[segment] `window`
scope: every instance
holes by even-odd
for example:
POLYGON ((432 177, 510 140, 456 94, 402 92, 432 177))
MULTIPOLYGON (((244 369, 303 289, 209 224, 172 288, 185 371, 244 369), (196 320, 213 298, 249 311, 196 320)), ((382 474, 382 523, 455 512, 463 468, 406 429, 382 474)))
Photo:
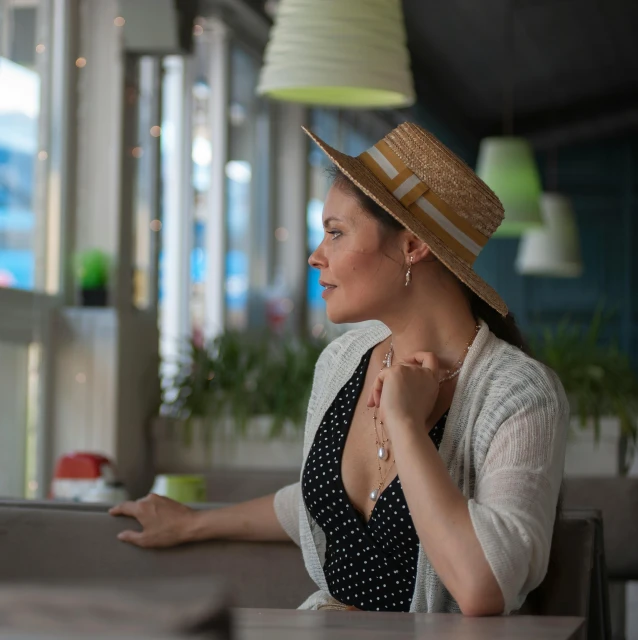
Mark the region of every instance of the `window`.
POLYGON ((271 117, 268 103, 255 95, 261 60, 240 43, 223 39, 211 20, 196 43, 195 56, 185 60, 169 57, 164 61, 162 144, 162 248, 160 254, 160 319, 165 356, 171 351, 168 341, 176 344, 191 336, 200 341, 223 321, 226 328, 240 330, 264 326, 267 322, 266 299, 272 276, 274 232, 272 228, 270 139, 271 117), (216 317, 217 307, 224 307, 223 316, 216 317), (211 278, 219 279, 222 289, 211 278))
POLYGON ((42 193, 45 185, 45 169, 48 156, 41 123, 43 88, 42 76, 46 71, 50 55, 50 44, 46 36, 43 20, 48 3, 6 0, 0 3, 0 287, 32 290, 42 287, 42 274, 43 258, 39 236, 45 231, 42 193))
MULTIPOLYGON (((51 122, 49 85, 53 73, 60 74, 63 62, 61 52, 55 53, 53 44, 61 41, 63 34, 53 33, 51 12, 53 5, 49 0, 0 0, 0 310, 0 449, 0 495, 12 497, 34 497, 44 490, 44 468, 36 462, 43 459, 40 436, 47 416, 39 410, 39 398, 45 397, 47 379, 42 370, 43 355, 49 355, 49 334, 45 328, 50 319, 49 312, 58 299, 50 294, 59 293, 60 273, 58 262, 60 218, 48 219, 48 211, 57 208, 46 187, 53 173, 52 166, 59 167, 60 121, 51 122)), ((60 199, 60 189, 53 195, 60 199)))
POLYGON ((225 266, 226 327, 238 330, 262 326, 266 323, 265 304, 265 292, 271 276, 272 233, 271 227, 269 159, 270 139, 270 125, 268 103, 255 95, 260 65, 260 61, 239 45, 233 44, 230 51, 230 101, 228 109, 228 157, 225 167, 226 189, 226 211, 225 216, 227 240, 225 266))

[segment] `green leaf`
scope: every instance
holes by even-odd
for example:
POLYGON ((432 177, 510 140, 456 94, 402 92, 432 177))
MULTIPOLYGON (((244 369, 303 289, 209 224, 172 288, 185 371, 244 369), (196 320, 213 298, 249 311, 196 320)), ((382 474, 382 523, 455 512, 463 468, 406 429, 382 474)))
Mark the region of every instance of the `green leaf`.
POLYGON ((638 431, 638 378, 626 354, 619 349, 617 336, 612 333, 615 311, 606 309, 602 301, 597 306, 589 323, 585 327, 573 322, 569 316, 564 317, 557 325, 540 327, 535 330, 536 339, 532 342, 534 355, 554 370, 561 380, 582 428, 586 428, 588 418, 592 419, 595 442, 600 436, 600 417, 606 415, 613 415, 619 417, 622 434, 628 438, 628 450, 635 451, 638 431))
POLYGON ((172 363, 176 371, 165 386, 162 412, 185 421, 185 433, 189 433, 188 420, 193 417, 203 418, 210 431, 207 435, 211 437, 216 424, 226 417, 231 417, 235 435, 245 435, 251 418, 267 415, 271 417, 270 436, 276 437, 282 434, 287 423, 299 430, 303 429, 316 361, 325 345, 324 341, 261 333, 227 331, 205 345, 198 345, 191 340, 180 346, 178 361, 172 363))

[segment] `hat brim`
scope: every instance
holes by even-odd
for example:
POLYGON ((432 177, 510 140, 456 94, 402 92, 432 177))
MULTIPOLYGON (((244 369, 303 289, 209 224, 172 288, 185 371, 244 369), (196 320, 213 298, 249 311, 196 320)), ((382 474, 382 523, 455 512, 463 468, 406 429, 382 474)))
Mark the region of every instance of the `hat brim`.
POLYGON ((507 316, 508 310, 507 305, 494 289, 475 273, 471 266, 453 252, 390 193, 373 173, 365 165, 361 160, 338 151, 326 143, 307 128, 302 127, 305 132, 343 173, 349 179, 360 189, 416 236, 425 242, 437 258, 478 296, 503 316, 507 316))

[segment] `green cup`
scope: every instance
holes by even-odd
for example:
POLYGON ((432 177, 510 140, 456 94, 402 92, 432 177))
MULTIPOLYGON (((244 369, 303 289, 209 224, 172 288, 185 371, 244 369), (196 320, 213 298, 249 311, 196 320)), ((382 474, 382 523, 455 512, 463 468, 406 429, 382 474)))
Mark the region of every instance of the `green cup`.
POLYGON ((205 480, 203 475, 190 475, 162 474, 156 476, 151 492, 174 500, 183 503, 197 503, 206 501, 206 489, 205 480))

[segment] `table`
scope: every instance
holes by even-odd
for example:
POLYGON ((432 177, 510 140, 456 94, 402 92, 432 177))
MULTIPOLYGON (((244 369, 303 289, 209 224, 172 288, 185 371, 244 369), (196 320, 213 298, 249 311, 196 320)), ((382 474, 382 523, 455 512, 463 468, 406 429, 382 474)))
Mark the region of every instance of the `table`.
POLYGON ((586 620, 578 617, 514 616, 472 618, 457 614, 418 614, 347 611, 309 611, 266 609, 234 609, 233 614, 234 637, 238 640, 399 640, 417 639, 458 640, 540 640, 568 640, 574 637, 586 620))

